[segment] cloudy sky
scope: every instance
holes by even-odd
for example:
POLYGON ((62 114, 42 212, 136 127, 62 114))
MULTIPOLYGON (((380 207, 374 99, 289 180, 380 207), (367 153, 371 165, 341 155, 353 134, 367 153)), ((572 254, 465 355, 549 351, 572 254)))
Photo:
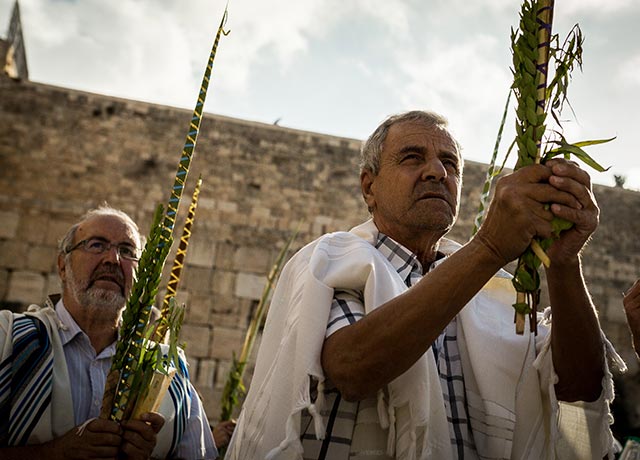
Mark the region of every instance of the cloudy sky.
MULTIPOLYGON (((511 83, 509 42, 510 28, 517 24, 520 0, 229 0, 228 36, 221 40, 205 111, 269 124, 277 120, 283 126, 363 140, 388 114, 415 108, 432 109, 447 115, 468 159, 489 162, 503 106, 511 83)), ((20 0, 31 80, 121 97, 193 109, 208 54, 227 0, 20 0)), ((585 36, 583 73, 575 72, 568 93, 575 115, 566 112, 565 135, 571 141, 618 136, 614 142, 588 149, 596 160, 612 169, 602 175, 591 170, 594 182, 613 186, 613 174, 626 176, 626 187, 640 190, 640 152, 635 141, 638 131, 640 99, 640 0, 557 0, 553 30, 563 38, 575 23, 579 23, 585 36)), ((0 0, 0 36, 5 36, 13 0, 0 0)), ((503 153, 513 137, 512 115, 505 131, 503 153)))

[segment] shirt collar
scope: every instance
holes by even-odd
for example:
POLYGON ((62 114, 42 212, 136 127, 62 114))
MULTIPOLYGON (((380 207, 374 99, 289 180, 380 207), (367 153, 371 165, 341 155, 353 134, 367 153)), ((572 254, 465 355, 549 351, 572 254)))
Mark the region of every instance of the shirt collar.
MULTIPOLYGON (((421 278, 424 274, 422 265, 416 254, 391 238, 382 232, 378 232, 375 247, 383 254, 396 270, 407 286, 411 286, 421 278)), ((448 254, 438 251, 436 256, 436 260, 430 266, 427 271, 431 270, 441 263, 448 254)))
POLYGON ((62 326, 59 331, 64 346, 77 336, 82 334, 86 335, 79 326, 65 307, 61 297, 55 305, 55 310, 62 326))
POLYGON ((375 246, 387 259, 392 265, 407 285, 411 285, 410 279, 412 274, 415 276, 422 276, 422 266, 417 257, 414 253, 383 233, 379 232, 375 246))
MULTIPOLYGON (((84 337, 88 345, 92 344, 88 336, 80 327, 66 308, 62 300, 61 296, 55 305, 55 310, 62 327, 59 328, 59 333, 64 347, 73 340, 80 340, 80 337, 84 337)), ((116 347, 116 341, 114 341, 99 354, 98 357, 110 357, 115 353, 116 347)), ((120 329, 118 329, 118 339, 120 336, 120 329)), ((122 320, 120 317, 120 324, 122 320)))

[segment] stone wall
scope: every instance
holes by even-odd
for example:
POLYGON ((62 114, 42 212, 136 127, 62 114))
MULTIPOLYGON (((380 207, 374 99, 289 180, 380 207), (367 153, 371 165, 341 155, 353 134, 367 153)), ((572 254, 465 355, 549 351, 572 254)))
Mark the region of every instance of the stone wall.
MULTIPOLYGON (((361 142, 357 141, 205 114, 181 214, 185 214, 196 177, 201 173, 204 181, 179 296, 189 306, 182 333, 195 384, 203 396, 210 419, 218 418, 221 387, 233 352, 239 353, 248 321, 263 288, 265 278, 281 247, 299 224, 301 230, 293 246, 295 250, 325 232, 349 228, 368 217, 359 192, 356 156, 361 142)), ((104 201, 129 213, 147 234, 154 206, 167 200, 191 115, 190 111, 85 93, 0 77, 0 306, 17 310, 60 289, 55 268, 56 241, 84 211, 104 201)), ((640 193, 598 186, 594 188, 602 209, 602 224, 584 255, 586 278, 599 309, 605 331, 630 364, 629 376, 620 387, 625 393, 627 423, 640 428, 640 397, 631 382, 638 374, 638 364, 633 357, 620 296, 640 274, 640 253, 636 226, 640 216, 640 193)), ((470 233, 486 166, 468 161, 465 170, 462 215, 451 236, 464 242, 470 233)))

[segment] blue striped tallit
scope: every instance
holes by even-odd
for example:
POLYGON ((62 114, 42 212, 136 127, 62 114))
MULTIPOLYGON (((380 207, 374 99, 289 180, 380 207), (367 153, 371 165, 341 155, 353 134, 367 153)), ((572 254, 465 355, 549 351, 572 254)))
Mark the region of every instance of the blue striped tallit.
POLYGON ((169 387, 169 393, 172 399, 173 404, 176 411, 175 416, 175 420, 173 428, 173 437, 171 447, 169 452, 174 452, 180 442, 185 431, 189 415, 190 406, 189 376, 187 367, 182 359, 179 359, 179 368, 173 378, 169 387))
POLYGON ((12 330, 12 336, 13 348, 11 353, 0 365, 0 446, 16 446, 25 445, 32 431, 51 402, 53 355, 50 340, 45 325, 39 320, 30 316, 15 315, 12 330))

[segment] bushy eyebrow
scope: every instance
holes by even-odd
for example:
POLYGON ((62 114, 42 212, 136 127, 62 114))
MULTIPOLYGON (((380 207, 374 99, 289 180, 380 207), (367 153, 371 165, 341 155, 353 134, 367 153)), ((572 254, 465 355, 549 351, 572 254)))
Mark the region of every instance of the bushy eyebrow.
POLYGON ((398 154, 401 154, 409 152, 424 152, 425 148, 423 146, 415 145, 409 145, 402 147, 398 152, 398 154))
POLYGON ((439 157, 442 158, 455 159, 457 163, 461 163, 461 159, 457 152, 447 151, 442 151, 439 153, 439 157))
MULTIPOLYGON (((102 241, 102 242, 111 243, 107 238, 100 236, 91 236, 85 239, 88 240, 86 241, 94 239, 102 241)), ((121 245, 125 245, 133 247, 131 248, 136 248, 136 247, 135 243, 128 241, 123 241, 116 244, 121 245)))
MULTIPOLYGON (((461 158, 457 151, 443 150, 438 153, 439 158, 443 158, 454 159, 459 165, 461 162, 461 158)), ((426 149, 425 147, 418 145, 406 145, 399 150, 397 154, 400 155, 410 152, 416 152, 423 153, 426 149)))

